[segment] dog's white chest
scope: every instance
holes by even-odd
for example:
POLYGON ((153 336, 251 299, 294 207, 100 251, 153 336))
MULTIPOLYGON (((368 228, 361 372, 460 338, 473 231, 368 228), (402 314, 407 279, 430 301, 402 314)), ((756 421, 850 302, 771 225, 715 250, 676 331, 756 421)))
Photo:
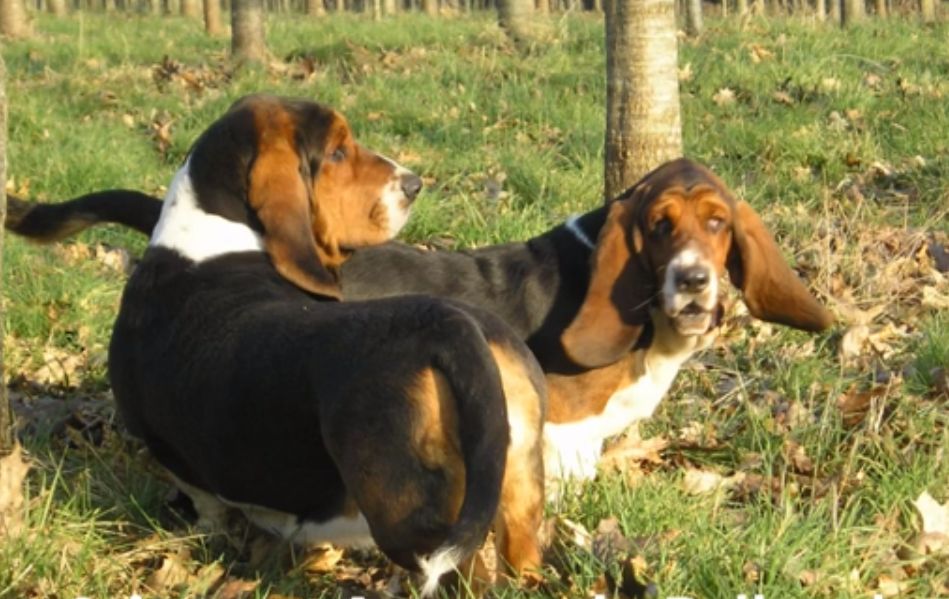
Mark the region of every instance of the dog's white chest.
POLYGON ((600 413, 570 423, 550 424, 545 425, 545 470, 548 481, 560 479, 591 479, 595 477, 597 463, 600 457, 604 440, 622 432, 635 422, 650 417, 668 390, 681 366, 698 350, 706 346, 711 341, 700 338, 695 343, 673 344, 655 343, 645 353, 643 357, 632 365, 633 371, 632 383, 614 392, 600 413))

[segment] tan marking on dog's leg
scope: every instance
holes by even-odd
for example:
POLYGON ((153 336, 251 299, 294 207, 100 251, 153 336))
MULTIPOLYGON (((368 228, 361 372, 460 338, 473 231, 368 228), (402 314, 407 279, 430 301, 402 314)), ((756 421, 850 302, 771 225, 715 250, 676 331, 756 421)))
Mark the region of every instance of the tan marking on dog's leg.
POLYGON ((511 433, 511 441, 508 451, 499 509, 495 522, 495 542, 498 549, 499 570, 502 563, 511 574, 519 575, 530 570, 539 570, 542 558, 538 534, 543 515, 544 497, 544 481, 542 440, 544 389, 536 388, 521 358, 508 348, 492 344, 491 349, 499 368, 506 400, 511 433))
POLYGON ((215 495, 182 481, 172 473, 167 473, 177 488, 189 496, 198 515, 196 526, 199 530, 210 532, 226 532, 227 516, 227 506, 219 499, 215 495))

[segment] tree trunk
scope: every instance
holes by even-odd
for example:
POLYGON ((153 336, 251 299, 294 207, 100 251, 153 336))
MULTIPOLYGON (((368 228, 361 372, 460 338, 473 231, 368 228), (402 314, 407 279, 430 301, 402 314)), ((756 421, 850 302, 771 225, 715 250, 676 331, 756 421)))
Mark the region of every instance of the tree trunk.
POLYGON ((841 11, 842 0, 826 0, 828 3, 828 15, 830 19, 835 25, 839 25, 842 21, 842 9, 841 11))
POLYGON ((0 36, 13 38, 28 37, 31 33, 31 28, 27 18, 27 12, 24 4, 24 0, 0 0, 0 36))
POLYGON ((824 21, 826 18, 826 0, 816 0, 815 9, 815 16, 818 21, 824 21))
POLYGON ((878 18, 886 18, 888 15, 888 11, 887 4, 886 0, 875 0, 875 13, 878 18))
POLYGON ((205 28, 207 34, 212 37, 223 35, 223 25, 222 21, 220 0, 203 0, 203 8, 205 28))
POLYGON ((47 5, 48 9, 50 13, 56 16, 63 16, 67 15, 67 7, 66 0, 48 0, 47 5))
POLYGON ((736 9, 739 17, 743 17, 749 13, 749 9, 748 0, 737 0, 736 9))
POLYGON ((524 41, 530 37, 530 27, 533 16, 534 8, 534 4, 533 0, 497 0, 497 5, 499 24, 506 32, 510 38, 516 42, 524 41))
POLYGON ((842 5, 842 26, 848 26, 863 21, 865 18, 865 9, 864 0, 843 0, 842 5))
POLYGON ((682 155, 681 124, 677 70, 677 45, 674 0, 612 0, 606 5, 607 111, 605 150, 605 198, 612 198, 635 183, 647 172, 665 161, 682 155))
MULTIPOLYGON (((6 175, 7 105, 5 85, 6 81, 5 64, 0 54, 0 220, 5 222, 7 205, 5 189, 6 175)), ((0 343, 0 457, 5 456, 13 447, 15 439, 12 410, 9 400, 5 378, 3 344, 0 343)), ((0 228, 0 272, 2 272, 3 238, 5 229, 0 228)), ((3 325, 4 319, 0 316, 0 341, 4 339, 3 325)), ((3 296, 3 280, 0 276, 0 300, 3 296)), ((4 302, 0 301, 0 307, 4 302)))
POLYGON ((382 4, 382 0, 371 0, 371 5, 372 17, 373 21, 380 21, 383 15, 382 4))
POLYGON ((307 15, 315 17, 319 17, 325 15, 326 11, 323 0, 306 0, 305 6, 307 15))
POLYGON ((920 0, 920 7, 921 17, 924 23, 933 23, 936 21, 937 13, 937 6, 935 0, 920 0))
POLYGON ((421 0, 421 7, 423 12, 429 15, 437 15, 439 11, 438 0, 421 0))
POLYGON ((384 0, 384 14, 387 16, 392 16, 398 13, 399 6, 399 2, 396 0, 384 0))
POLYGON ((267 57, 267 52, 264 29, 264 16, 262 4, 262 0, 232 0, 232 57, 240 61, 263 63, 267 57))
POLYGON ((201 4, 201 0, 181 0, 180 5, 181 15, 188 18, 196 19, 200 18, 202 10, 201 4))
POLYGON ((550 13, 551 7, 550 0, 536 0, 535 7, 539 14, 546 14, 550 13))
POLYGON ((697 36, 701 34, 703 29, 702 6, 702 0, 687 0, 686 7, 686 31, 689 36, 697 36))

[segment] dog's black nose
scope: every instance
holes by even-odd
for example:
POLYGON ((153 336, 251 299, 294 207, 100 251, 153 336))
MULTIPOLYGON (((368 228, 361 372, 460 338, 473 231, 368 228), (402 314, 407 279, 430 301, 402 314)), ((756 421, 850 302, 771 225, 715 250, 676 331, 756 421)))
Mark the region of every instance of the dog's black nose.
POLYGON ((704 266, 692 266, 679 270, 675 275, 675 282, 677 290, 692 293, 696 293, 705 289, 709 283, 709 272, 704 266))
POLYGON ((414 200, 422 187, 423 183, 421 178, 414 174, 405 174, 401 176, 401 188, 406 196, 410 201, 414 200))

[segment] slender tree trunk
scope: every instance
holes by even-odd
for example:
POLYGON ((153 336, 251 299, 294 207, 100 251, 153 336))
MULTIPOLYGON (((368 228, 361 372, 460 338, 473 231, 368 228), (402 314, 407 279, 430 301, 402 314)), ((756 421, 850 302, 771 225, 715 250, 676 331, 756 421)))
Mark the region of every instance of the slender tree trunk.
POLYGON ((737 0, 736 9, 739 17, 743 17, 749 13, 749 9, 748 0, 737 0))
POLYGON ((864 0, 843 0, 842 7, 842 22, 843 26, 847 26, 861 22, 865 19, 865 9, 864 0))
POLYGON ((524 41, 530 37, 530 27, 534 11, 534 4, 533 0, 497 0, 497 5, 499 24, 506 32, 510 38, 516 42, 524 41))
POLYGON ((371 0, 372 20, 376 21, 382 20, 383 12, 382 0, 371 0))
POLYGON ((391 16, 396 15, 399 9, 399 4, 398 0, 384 0, 384 12, 386 16, 391 16))
POLYGON ((180 0, 180 5, 181 15, 188 18, 197 19, 201 17, 202 9, 201 0, 180 0))
MULTIPOLYGON (((5 456, 14 447, 15 433, 13 425, 13 415, 6 387, 3 347, 4 343, 0 342, 0 457, 5 456)), ((6 81, 6 73, 2 55, 0 55, 0 221, 5 221, 7 204, 5 191, 6 173, 7 106, 7 102, 5 85, 6 81)), ((3 242, 5 229, 0 228, 0 273, 2 273, 3 242)), ((4 339, 2 311, 0 313, 0 340, 4 339)), ((3 280, 0 276, 0 299, 4 296, 3 280)), ((4 303, 0 301, 0 312, 4 303)))
POLYGON ((612 0, 606 5, 607 109, 605 152, 605 198, 612 198, 635 183, 647 172, 665 161, 682 155, 681 123, 677 71, 677 45, 674 0, 612 0))
POLYGON ((421 8, 423 12, 429 15, 437 15, 439 11, 438 0, 421 0, 421 8))
POLYGON ((699 36, 703 30, 702 0, 687 0, 686 7, 686 30, 689 36, 699 36))
POLYGON ((267 57, 267 52, 264 29, 264 14, 261 0, 232 0, 232 57, 240 61, 263 63, 267 57))
POLYGON ((31 35, 31 27, 27 18, 26 8, 23 0, 0 0, 0 36, 14 38, 27 37, 31 35))
POLYGON ((836 25, 842 24, 842 0, 826 0, 828 4, 828 15, 831 21, 836 25))
POLYGON ((535 8, 539 14, 546 14, 550 13, 551 8, 550 4, 550 0, 537 0, 535 4, 535 8))
POLYGON ((937 5, 935 0, 920 0, 920 10, 922 21, 925 23, 935 23, 937 16, 937 5))
POLYGON ((309 16, 318 17, 325 15, 326 11, 323 0, 306 0, 305 6, 306 8, 306 12, 309 16))
POLYGON ((203 0, 203 9, 205 30, 208 35, 213 37, 223 35, 223 25, 222 21, 220 0, 203 0))
POLYGON ((818 21, 824 21, 826 18, 826 0, 816 0, 815 9, 815 16, 818 21))
POLYGON ((68 13, 66 0, 48 0, 47 5, 48 9, 50 13, 56 16, 64 16, 68 13))

